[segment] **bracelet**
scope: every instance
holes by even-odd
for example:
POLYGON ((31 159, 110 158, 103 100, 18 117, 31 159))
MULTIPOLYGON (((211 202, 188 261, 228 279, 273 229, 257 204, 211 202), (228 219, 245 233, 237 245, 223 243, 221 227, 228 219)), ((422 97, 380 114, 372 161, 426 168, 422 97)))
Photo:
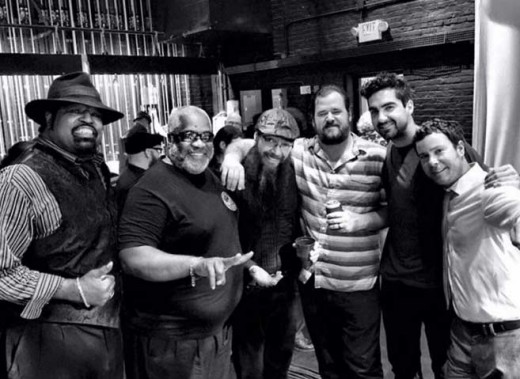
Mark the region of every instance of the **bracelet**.
POLYGON ((86 308, 90 308, 90 305, 87 300, 84 293, 80 283, 79 277, 76 277, 76 284, 81 298, 86 308))
POLYGON ((191 279, 191 287, 195 287, 196 285, 197 276, 194 271, 195 265, 202 259, 204 258, 200 257, 192 260, 189 267, 189 275, 191 279))

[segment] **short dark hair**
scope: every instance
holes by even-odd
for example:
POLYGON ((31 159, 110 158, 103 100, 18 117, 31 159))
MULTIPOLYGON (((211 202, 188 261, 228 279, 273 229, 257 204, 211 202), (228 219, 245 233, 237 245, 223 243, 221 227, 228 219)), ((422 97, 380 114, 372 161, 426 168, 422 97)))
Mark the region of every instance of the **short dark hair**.
POLYGON ((455 147, 461 141, 465 142, 465 140, 463 132, 459 122, 452 120, 446 120, 438 118, 434 118, 424 122, 417 131, 414 138, 414 144, 424 139, 425 137, 434 133, 441 133, 445 135, 455 147))
POLYGON ((360 92, 362 96, 368 100, 373 94, 381 90, 389 88, 395 90, 396 97, 406 106, 407 102, 412 99, 413 91, 405 79, 394 73, 381 72, 374 78, 363 85, 360 92))
POLYGON ((227 125, 219 129, 214 138, 213 143, 215 152, 219 154, 224 152, 220 148, 220 142, 225 142, 226 146, 230 144, 232 140, 242 137, 242 131, 232 125, 227 125))
POLYGON ((345 107, 349 112, 350 105, 350 101, 348 96, 345 90, 341 87, 337 85, 333 84, 328 84, 320 87, 313 97, 312 106, 312 115, 314 115, 316 106, 316 102, 319 97, 324 97, 334 92, 338 93, 342 96, 344 100, 345 107))
POLYGON ((152 122, 151 116, 147 112, 143 111, 139 111, 133 121, 135 122, 137 120, 142 119, 146 120, 150 125, 152 122))

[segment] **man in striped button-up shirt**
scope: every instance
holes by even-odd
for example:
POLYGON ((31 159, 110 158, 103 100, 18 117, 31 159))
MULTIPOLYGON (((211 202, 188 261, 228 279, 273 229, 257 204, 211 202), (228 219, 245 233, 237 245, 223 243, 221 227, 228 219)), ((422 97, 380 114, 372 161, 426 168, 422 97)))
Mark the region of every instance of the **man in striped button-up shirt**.
POLYGON ((0 317, 5 324, 0 331, 0 377, 15 378, 76 378, 89 377, 115 379, 123 377, 122 342, 119 326, 119 297, 116 285, 117 275, 111 273, 116 253, 116 209, 110 186, 108 169, 96 151, 100 140, 103 126, 124 117, 121 113, 105 106, 86 73, 74 73, 59 77, 51 84, 47 99, 33 100, 25 108, 28 117, 40 124, 40 133, 29 150, 18 159, 18 163, 4 168, 0 173, 0 317))
MULTIPOLYGON (((313 138, 296 140, 291 155, 297 181, 298 191, 302 201, 301 219, 305 232, 321 244, 319 257, 313 267, 314 274, 304 271, 300 277, 306 282, 300 287, 306 320, 316 351, 321 376, 325 379, 338 378, 382 378, 379 338, 380 319, 378 275, 380 255, 379 232, 386 222, 381 176, 386 149, 380 145, 359 138, 351 133, 348 98, 343 89, 332 84, 321 88, 315 95, 313 125, 317 135, 313 138), (342 211, 326 215, 325 204, 330 199, 338 200, 342 205, 342 211)), ((232 148, 224 163, 223 178, 229 175, 233 177, 228 183, 230 188, 237 183, 237 174, 242 170, 236 165, 236 155, 244 154, 245 142, 237 142, 243 145, 232 148), (227 165, 231 160, 235 160, 229 173, 227 165)), ((238 181, 239 190, 244 183, 238 181)))

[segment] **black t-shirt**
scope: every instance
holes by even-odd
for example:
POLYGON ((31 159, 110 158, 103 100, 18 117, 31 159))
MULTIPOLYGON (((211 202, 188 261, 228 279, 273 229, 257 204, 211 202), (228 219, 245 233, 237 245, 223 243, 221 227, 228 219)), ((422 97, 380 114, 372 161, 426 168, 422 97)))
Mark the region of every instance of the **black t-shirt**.
MULTIPOLYGON (((119 239, 120 249, 141 246, 151 246, 171 254, 211 257, 230 257, 241 252, 238 234, 237 214, 236 205, 224 190, 217 177, 209 169, 199 175, 191 175, 173 166, 160 162, 150 168, 129 193, 120 221, 119 239)), ((167 282, 151 282, 127 276, 125 282, 126 319, 132 327, 147 331, 155 330, 182 338, 201 338, 211 335, 225 323, 240 298, 242 285, 242 267, 233 267, 226 272, 226 284, 212 290, 206 277, 197 281, 196 287, 192 287, 190 277, 167 282)))
POLYGON ((127 196, 130 189, 135 185, 145 172, 146 170, 142 168, 135 166, 129 163, 127 167, 118 178, 117 184, 115 189, 118 209, 119 213, 122 211, 127 196))

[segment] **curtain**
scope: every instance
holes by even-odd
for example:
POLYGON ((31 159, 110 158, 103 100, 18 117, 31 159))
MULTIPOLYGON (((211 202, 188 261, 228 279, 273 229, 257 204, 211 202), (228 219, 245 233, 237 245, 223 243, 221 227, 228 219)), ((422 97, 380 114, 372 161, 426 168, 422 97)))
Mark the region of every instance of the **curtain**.
POLYGON ((473 126, 473 144, 479 153, 483 155, 485 162, 491 166, 495 166, 510 163, 520 172, 520 0, 475 0, 475 84, 473 126))

